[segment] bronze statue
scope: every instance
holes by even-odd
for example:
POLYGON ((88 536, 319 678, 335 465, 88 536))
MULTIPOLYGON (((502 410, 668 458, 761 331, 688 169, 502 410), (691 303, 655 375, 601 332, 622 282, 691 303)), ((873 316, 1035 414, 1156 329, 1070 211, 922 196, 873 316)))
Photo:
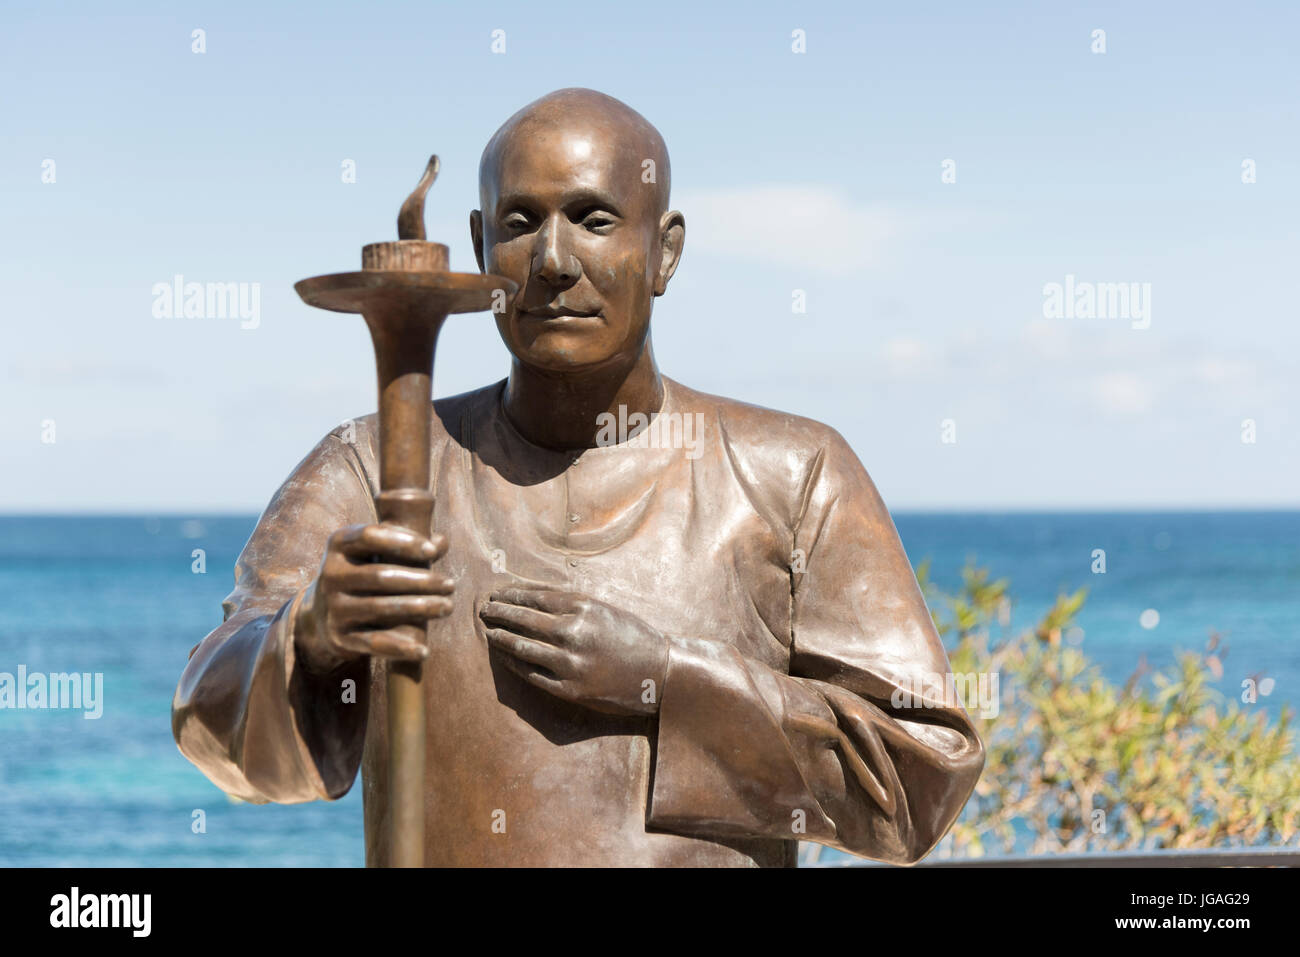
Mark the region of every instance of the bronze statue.
MULTIPOLYGON (((664 293, 684 248, 685 218, 669 209, 670 161, 660 134, 633 109, 599 92, 568 89, 548 95, 513 115, 487 144, 480 165, 480 206, 469 224, 482 277, 476 293, 425 311, 432 326, 456 308, 484 308, 483 289, 508 290, 495 322, 514 359, 507 380, 435 403, 424 448, 431 501, 411 490, 397 506, 380 469, 412 468, 412 445, 380 440, 375 415, 339 427, 312 450, 272 499, 239 559, 224 622, 193 651, 173 701, 173 729, 182 752, 224 790, 247 800, 290 803, 342 796, 363 770, 368 865, 793 865, 797 840, 814 841, 885 862, 914 863, 936 845, 960 811, 983 767, 983 748, 966 713, 946 692, 947 659, 888 513, 864 468, 838 432, 820 423, 694 391, 658 373, 648 328, 654 297, 664 293), (413 843, 390 820, 389 672, 423 690, 423 836, 413 843)), ((378 332, 381 384, 413 381, 433 362, 430 350, 385 373, 378 332)), ((445 246, 443 256, 400 268, 446 270, 445 246)))

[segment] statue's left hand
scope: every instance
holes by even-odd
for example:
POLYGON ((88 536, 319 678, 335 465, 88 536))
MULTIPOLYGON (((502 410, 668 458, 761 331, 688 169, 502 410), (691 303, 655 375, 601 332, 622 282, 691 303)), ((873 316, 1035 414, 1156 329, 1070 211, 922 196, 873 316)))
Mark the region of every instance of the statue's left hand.
POLYGON ((625 715, 656 714, 668 661, 668 640, 662 633, 632 614, 575 592, 533 587, 515 587, 494 591, 479 611, 490 646, 500 654, 502 662, 531 684, 563 699, 606 713, 625 715))

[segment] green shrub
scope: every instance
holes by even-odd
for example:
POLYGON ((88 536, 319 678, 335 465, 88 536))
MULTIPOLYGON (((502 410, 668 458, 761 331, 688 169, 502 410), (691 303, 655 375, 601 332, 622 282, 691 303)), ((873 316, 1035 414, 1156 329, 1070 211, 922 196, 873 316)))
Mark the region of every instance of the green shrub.
POLYGON ((1167 669, 1151 671, 1143 658, 1125 685, 1110 683, 1075 643, 1083 634, 1074 624, 1087 590, 1060 596, 1035 628, 1009 630, 1008 580, 989 581, 988 570, 966 567, 960 592, 946 595, 930 581, 927 561, 917 571, 936 623, 948 645, 953 674, 998 674, 1000 701, 996 715, 984 717, 967 704, 988 751, 985 770, 960 819, 933 857, 1296 844, 1300 825, 1300 776, 1289 707, 1273 722, 1253 703, 1242 704, 1211 687, 1223 674, 1224 646, 1215 634, 1201 653, 1180 653, 1167 669))

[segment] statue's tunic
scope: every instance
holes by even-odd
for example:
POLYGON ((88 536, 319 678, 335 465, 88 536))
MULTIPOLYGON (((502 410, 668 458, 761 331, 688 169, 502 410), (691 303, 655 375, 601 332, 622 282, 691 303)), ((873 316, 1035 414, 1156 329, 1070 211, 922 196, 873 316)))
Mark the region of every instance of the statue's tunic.
MULTIPOLYGON (((912 863, 934 846, 959 813, 983 768, 983 748, 966 713, 952 700, 948 661, 891 520, 863 466, 837 431, 816 422, 696 392, 665 378, 665 399, 654 425, 633 439, 569 454, 532 446, 510 426, 501 404, 504 383, 435 403, 433 453, 434 528, 450 540, 437 568, 457 580, 454 612, 431 623, 427 664, 427 865, 792 865, 797 840, 811 840, 879 860, 912 863), (554 697, 518 677, 490 653, 477 611, 492 589, 521 582, 574 590, 632 612, 670 638, 669 662, 656 717, 612 717, 554 697)), ((224 622, 193 651, 173 701, 173 729, 182 752, 222 789, 246 800, 290 803, 343 796, 362 767, 368 863, 385 864, 385 664, 365 658, 327 676, 314 676, 296 663, 291 628, 294 602, 317 573, 330 534, 346 525, 376 522, 378 427, 373 415, 334 430, 305 458, 271 501, 238 561, 224 622)))

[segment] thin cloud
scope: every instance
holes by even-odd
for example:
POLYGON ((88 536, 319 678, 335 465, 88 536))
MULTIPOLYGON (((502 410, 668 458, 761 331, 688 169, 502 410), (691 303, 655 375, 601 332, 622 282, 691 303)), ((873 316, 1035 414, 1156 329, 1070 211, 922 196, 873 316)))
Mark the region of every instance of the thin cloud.
POLYGON ((820 271, 832 275, 851 275, 861 269, 879 266, 889 246, 910 232, 915 223, 901 211, 878 205, 855 204, 842 190, 822 185, 795 184, 787 185, 762 185, 680 193, 672 204, 687 217, 687 248, 768 265, 792 266, 820 271))

